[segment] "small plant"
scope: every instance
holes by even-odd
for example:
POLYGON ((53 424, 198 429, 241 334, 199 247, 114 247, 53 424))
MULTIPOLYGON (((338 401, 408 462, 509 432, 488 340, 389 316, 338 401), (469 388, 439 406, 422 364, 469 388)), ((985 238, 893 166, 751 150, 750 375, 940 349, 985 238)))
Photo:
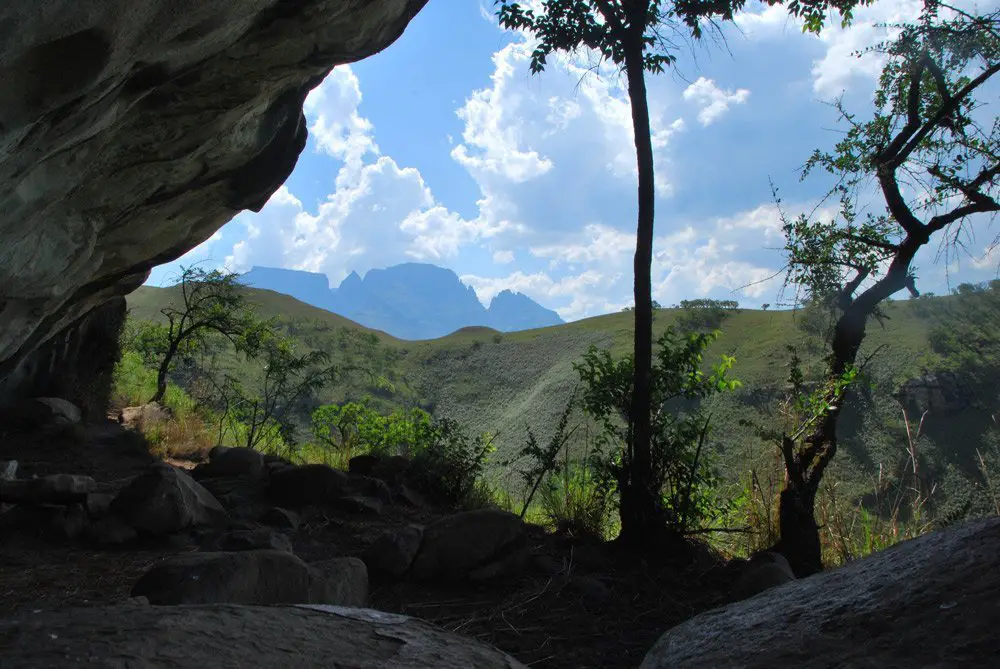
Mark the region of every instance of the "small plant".
POLYGON ((546 477, 556 468, 559 455, 578 427, 568 428, 569 418, 576 405, 576 391, 574 391, 561 415, 554 434, 544 447, 540 446, 532 430, 528 426, 525 445, 513 460, 506 460, 500 464, 506 468, 512 466, 517 460, 526 459, 530 462, 527 467, 518 472, 525 486, 525 496, 519 517, 524 518, 535 496, 546 477))

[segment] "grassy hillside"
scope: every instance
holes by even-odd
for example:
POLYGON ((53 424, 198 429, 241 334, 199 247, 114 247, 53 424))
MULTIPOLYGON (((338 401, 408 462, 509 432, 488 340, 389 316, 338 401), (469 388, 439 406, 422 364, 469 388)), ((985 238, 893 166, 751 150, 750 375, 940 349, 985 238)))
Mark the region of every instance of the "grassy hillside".
MULTIPOLYGON (((389 352, 397 392, 380 394, 386 404, 422 406, 436 414, 457 419, 473 430, 499 433, 496 443, 502 456, 521 446, 528 425, 543 439, 551 431, 578 379, 571 366, 593 344, 622 354, 631 348, 631 313, 605 315, 554 327, 504 334, 484 328, 467 328, 440 339, 410 342, 369 330, 344 318, 271 291, 247 289, 262 315, 278 317, 284 329, 307 348, 328 350, 336 359, 336 334, 345 327, 374 333, 385 352, 389 352)), ((901 470, 908 454, 901 406, 892 396, 901 383, 938 365, 928 350, 928 323, 909 302, 888 304, 884 323, 872 325, 860 359, 872 358, 866 372, 869 384, 856 393, 843 417, 842 444, 832 472, 844 497, 854 499, 875 491, 879 479, 901 470)), ((796 345, 808 371, 820 371, 822 350, 801 330, 793 312, 748 310, 731 315, 722 325, 723 335, 711 348, 709 360, 714 363, 722 353, 736 356, 735 377, 745 382, 741 391, 714 400, 714 449, 720 456, 720 468, 730 482, 750 468, 773 470, 774 445, 762 443, 740 422, 745 419, 773 425, 788 370, 786 345, 796 345)), ((957 415, 928 417, 928 437, 918 442, 923 474, 938 486, 943 503, 961 504, 953 493, 978 475, 975 451, 983 442, 989 417, 971 410, 957 415)), ((128 297, 133 316, 157 320, 160 308, 173 298, 174 290, 143 287, 128 297)), ((329 389, 319 402, 355 399, 371 389, 348 383, 329 389)), ((654 326, 658 333, 682 316, 678 309, 657 311, 654 326)))

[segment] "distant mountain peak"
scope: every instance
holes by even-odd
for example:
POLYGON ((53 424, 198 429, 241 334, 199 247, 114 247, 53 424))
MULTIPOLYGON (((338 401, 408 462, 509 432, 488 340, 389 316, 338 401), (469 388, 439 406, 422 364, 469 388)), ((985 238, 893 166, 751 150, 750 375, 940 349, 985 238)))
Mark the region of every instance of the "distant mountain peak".
POLYGON ((525 295, 504 289, 494 297, 488 309, 483 306, 473 287, 464 284, 454 271, 428 263, 409 262, 368 271, 363 278, 353 270, 334 291, 324 275, 285 269, 256 267, 242 277, 247 285, 286 293, 304 302, 335 312, 368 327, 381 330, 403 339, 422 339, 437 338, 466 327, 491 327, 497 330, 510 331, 555 325, 563 322, 558 314, 541 306, 525 295))

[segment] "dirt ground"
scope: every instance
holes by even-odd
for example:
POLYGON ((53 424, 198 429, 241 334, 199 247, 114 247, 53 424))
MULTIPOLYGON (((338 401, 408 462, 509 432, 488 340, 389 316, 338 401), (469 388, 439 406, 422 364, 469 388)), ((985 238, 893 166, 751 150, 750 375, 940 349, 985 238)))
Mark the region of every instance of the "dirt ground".
MULTIPOLYGON (((483 583, 371 583, 369 607, 425 619, 443 628, 493 644, 529 666, 559 669, 635 667, 664 630, 700 612, 728 601, 728 570, 708 553, 681 570, 669 563, 652 564, 618 552, 613 545, 576 541, 549 534, 536 527, 529 536, 534 562, 548 565, 547 569, 528 568, 518 575, 483 583)), ((197 547, 191 541, 176 540, 102 551, 78 543, 54 542, 24 535, 0 536, 0 617, 16 609, 98 605, 125 601, 138 577, 156 561, 197 547)), ((110 424, 56 435, 0 438, 0 460, 18 459, 21 476, 67 473, 92 475, 99 483, 119 480, 138 473, 150 460, 140 441, 110 424)), ((320 510, 304 515, 302 528, 293 536, 294 552, 308 562, 340 556, 359 556, 380 532, 412 522, 429 523, 445 512, 389 507, 380 515, 356 515, 320 510)))

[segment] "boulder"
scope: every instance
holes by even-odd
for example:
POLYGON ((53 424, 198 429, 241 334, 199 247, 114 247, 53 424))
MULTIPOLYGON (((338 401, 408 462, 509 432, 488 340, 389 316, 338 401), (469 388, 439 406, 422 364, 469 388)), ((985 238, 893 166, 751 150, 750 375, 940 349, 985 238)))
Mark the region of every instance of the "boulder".
POLYGON ((18 461, 14 460, 0 460, 0 481, 9 481, 17 479, 18 461))
POLYGON ((408 571, 420 548, 423 535, 423 527, 415 525, 411 525, 397 530, 390 530, 377 537, 364 553, 363 559, 370 570, 376 575, 392 578, 400 578, 408 571))
POLYGON ((70 401, 53 397, 41 397, 29 399, 20 399, 0 409, 0 425, 11 428, 24 430, 37 429, 43 429, 55 426, 76 425, 82 422, 82 414, 80 409, 70 401))
POLYGON ((287 510, 280 507, 271 507, 264 512, 258 519, 260 523, 273 527, 293 531, 297 531, 300 525, 300 518, 298 514, 293 511, 287 510))
POLYGON ((210 462, 196 466, 191 475, 197 480, 204 478, 211 478, 240 477, 255 478, 261 476, 264 471, 264 461, 261 453, 253 449, 247 448, 229 448, 221 452, 217 451, 218 447, 214 447, 215 456, 210 454, 210 462))
POLYGON ((518 516, 504 511, 485 509, 460 513, 440 519, 425 528, 420 549, 412 565, 414 577, 421 580, 468 577, 469 573, 500 558, 523 537, 524 525, 518 516))
POLYGON ((348 489, 348 475, 343 472, 322 464, 313 464, 281 469, 271 473, 267 490, 269 496, 277 503, 293 506, 322 505, 342 497, 348 489))
POLYGON ((738 599, 744 599, 750 597, 766 590, 794 580, 795 576, 786 558, 777 552, 762 551, 751 557, 741 572, 733 588, 733 596, 738 599))
POLYGON ((996 593, 1000 587, 1000 518, 975 521, 910 540, 840 568, 791 582, 746 600, 703 613, 667 631, 644 658, 641 669, 678 668, 765 668, 793 666, 803 669, 818 667, 990 667, 1000 655, 1000 609, 996 593))
POLYGON ((369 581, 367 567, 363 561, 355 557, 340 557, 309 564, 311 567, 321 573, 327 582, 332 599, 342 606, 364 607, 367 602, 369 581))
POLYGON ((221 532, 208 537, 202 544, 202 549, 208 551, 243 551, 261 549, 272 549, 293 553, 292 543, 287 536, 267 528, 257 528, 255 529, 234 529, 221 532))
POLYGON ((256 604, 309 603, 342 604, 336 598, 339 593, 330 587, 321 573, 290 553, 278 550, 250 550, 252 551, 187 553, 161 562, 147 571, 134 586, 131 592, 131 596, 144 596, 154 605, 221 603, 256 604))
POLYGON ((94 489, 94 481, 91 477, 63 474, 57 474, 39 478, 6 480, 0 486, 0 502, 16 504, 74 504, 86 501, 87 495, 94 489))
POLYGON ((156 535, 172 533, 191 527, 216 524, 225 519, 226 511, 208 491, 180 469, 164 464, 156 464, 134 479, 113 500, 109 511, 127 522, 138 531, 156 535))
POLYGON ((383 481, 377 478, 363 476, 349 475, 345 489, 347 496, 366 497, 379 500, 384 504, 391 504, 393 500, 393 495, 388 485, 383 481))
POLYGON ((394 487, 404 482, 407 474, 411 467, 412 462, 410 458, 401 455, 387 456, 364 454, 350 459, 348 466, 349 474, 376 478, 381 480, 394 487))
POLYGON ((55 424, 79 424, 82 420, 82 413, 79 407, 67 400, 54 397, 41 397, 34 400, 46 407, 51 411, 48 422, 55 424))
POLYGON ((482 642, 445 631, 429 623, 404 616, 365 609, 317 605, 297 606, 266 606, 212 605, 161 607, 131 603, 127 605, 48 610, 28 607, 0 618, 0 638, 4 638, 3 666, 7 668, 86 666, 91 667, 169 667, 173 669, 201 669, 205 667, 293 667, 301 669, 325 669, 331 667, 414 669, 525 669, 523 664, 482 642))

